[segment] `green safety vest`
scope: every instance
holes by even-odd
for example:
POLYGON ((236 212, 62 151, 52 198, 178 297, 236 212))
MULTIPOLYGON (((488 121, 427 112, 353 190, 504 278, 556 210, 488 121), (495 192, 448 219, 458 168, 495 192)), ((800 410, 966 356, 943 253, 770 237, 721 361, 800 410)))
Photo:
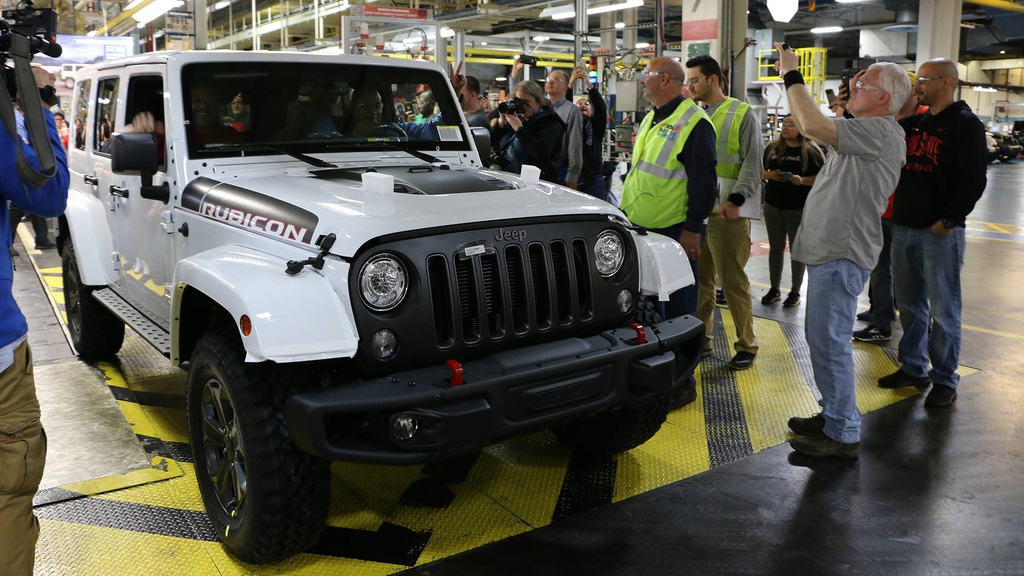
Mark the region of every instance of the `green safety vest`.
POLYGON ((716 148, 717 162, 716 171, 719 178, 738 179, 742 161, 740 154, 740 128, 743 118, 750 110, 750 106, 746 103, 728 96, 725 101, 716 109, 711 117, 712 122, 716 131, 717 144, 716 148))
POLYGON ((685 166, 677 159, 694 127, 702 119, 707 119, 706 113, 691 100, 687 98, 665 119, 652 127, 654 112, 647 114, 643 121, 633 149, 633 166, 624 183, 620 207, 634 224, 653 229, 666 228, 685 221, 687 209, 687 176, 685 166))

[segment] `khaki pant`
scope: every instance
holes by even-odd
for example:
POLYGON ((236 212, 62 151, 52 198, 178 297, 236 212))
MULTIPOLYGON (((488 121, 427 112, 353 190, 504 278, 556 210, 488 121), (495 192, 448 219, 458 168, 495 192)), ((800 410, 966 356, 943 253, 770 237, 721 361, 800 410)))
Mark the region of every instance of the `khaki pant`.
POLYGON ((14 363, 0 375, 0 572, 6 576, 31 575, 33 571, 35 546, 39 533, 39 523, 33 513, 32 500, 42 478, 46 451, 46 439, 40 420, 40 410, 35 390, 29 346, 26 341, 15 350, 14 363))
POLYGON ((743 218, 733 221, 721 220, 713 213, 707 225, 707 232, 698 265, 698 302, 695 316, 705 324, 706 333, 710 341, 713 330, 713 319, 716 286, 719 277, 737 333, 737 341, 733 344, 736 351, 756 353, 758 349, 753 329, 752 305, 749 280, 743 268, 749 259, 751 247, 749 219, 743 218))

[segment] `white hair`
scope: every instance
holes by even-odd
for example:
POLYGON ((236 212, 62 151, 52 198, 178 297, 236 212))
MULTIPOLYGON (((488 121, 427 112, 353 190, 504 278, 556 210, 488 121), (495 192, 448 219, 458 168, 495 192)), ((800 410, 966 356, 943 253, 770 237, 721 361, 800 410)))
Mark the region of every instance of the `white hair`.
POLYGON ((911 88, 909 79, 906 70, 894 63, 884 62, 872 64, 869 68, 878 69, 879 87, 890 95, 890 99, 888 109, 889 113, 896 115, 906 102, 911 92, 911 88))

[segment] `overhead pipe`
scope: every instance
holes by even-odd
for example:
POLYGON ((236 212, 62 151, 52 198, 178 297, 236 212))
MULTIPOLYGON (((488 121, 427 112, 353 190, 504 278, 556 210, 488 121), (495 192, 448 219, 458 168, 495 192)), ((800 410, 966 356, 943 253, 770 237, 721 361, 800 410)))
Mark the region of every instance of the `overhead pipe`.
POLYGON ((1006 1, 1004 0, 970 0, 970 3, 1003 10, 1020 13, 1024 13, 1024 5, 1006 1))

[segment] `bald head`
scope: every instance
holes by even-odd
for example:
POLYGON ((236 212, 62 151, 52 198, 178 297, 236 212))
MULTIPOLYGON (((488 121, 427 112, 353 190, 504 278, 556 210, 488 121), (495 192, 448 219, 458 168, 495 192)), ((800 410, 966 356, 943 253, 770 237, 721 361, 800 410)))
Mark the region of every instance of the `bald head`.
POLYGON ((670 80, 681 86, 685 81, 685 71, 681 63, 672 58, 662 56, 651 59, 648 70, 666 73, 670 80))
POLYGON ((937 58, 928 61, 922 65, 921 70, 929 69, 929 74, 920 74, 923 76, 938 75, 953 79, 954 86, 959 80, 957 65, 952 61, 945 58, 937 58))

